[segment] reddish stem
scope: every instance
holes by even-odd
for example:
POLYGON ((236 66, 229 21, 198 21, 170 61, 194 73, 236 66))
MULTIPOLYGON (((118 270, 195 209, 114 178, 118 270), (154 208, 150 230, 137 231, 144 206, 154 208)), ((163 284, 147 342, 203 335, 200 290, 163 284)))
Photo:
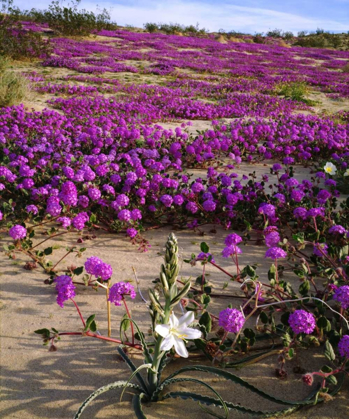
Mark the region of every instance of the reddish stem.
POLYGON ((86 324, 85 321, 77 304, 72 297, 71 300, 74 304, 76 308, 82 322, 85 328, 86 324))

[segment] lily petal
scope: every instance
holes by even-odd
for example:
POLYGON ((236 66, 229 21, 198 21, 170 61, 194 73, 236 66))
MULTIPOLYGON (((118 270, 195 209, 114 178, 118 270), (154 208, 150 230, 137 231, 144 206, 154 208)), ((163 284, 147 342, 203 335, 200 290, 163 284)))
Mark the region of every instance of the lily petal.
POLYGON ((161 344, 160 349, 163 351, 167 351, 171 349, 175 344, 175 339, 173 335, 169 334, 163 341, 161 344))
POLYGON ((167 325, 160 324, 155 327, 155 331, 161 336, 164 337, 164 338, 168 336, 170 332, 170 327, 171 326, 167 325))
POLYGON ((174 344, 176 353, 180 356, 186 358, 188 357, 188 352, 184 343, 182 339, 174 338, 174 344))
POLYGON ((170 322, 171 328, 177 328, 177 327, 179 323, 178 319, 174 313, 172 312, 170 316, 170 322))
POLYGON ((191 328, 186 328, 186 329, 182 331, 181 329, 180 334, 183 334, 183 337, 186 339, 196 339, 200 338, 202 334, 201 331, 191 328))
POLYGON ((195 318, 194 314, 192 311, 188 311, 180 318, 178 323, 178 327, 188 326, 189 324, 193 323, 193 322, 195 318))

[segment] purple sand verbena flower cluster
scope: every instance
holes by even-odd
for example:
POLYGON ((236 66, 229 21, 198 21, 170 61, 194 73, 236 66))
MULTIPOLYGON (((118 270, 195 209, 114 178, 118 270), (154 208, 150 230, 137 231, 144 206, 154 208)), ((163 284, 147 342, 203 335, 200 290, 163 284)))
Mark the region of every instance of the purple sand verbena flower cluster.
POLYGON ((338 344, 338 349, 340 356, 341 356, 345 358, 349 358, 349 335, 344 335, 341 339, 338 344))
POLYGON ((61 306, 63 309, 64 305, 64 302, 75 297, 75 293, 74 289, 77 287, 73 284, 71 277, 66 275, 62 275, 55 278, 56 288, 57 293, 58 291, 57 300, 57 304, 61 306))
POLYGON ((109 292, 109 296, 108 300, 113 303, 117 306, 120 306, 123 299, 125 295, 129 295, 131 299, 135 299, 136 297, 136 293, 133 286, 129 283, 122 282, 118 282, 110 287, 109 292))
POLYGON ((244 324, 245 320, 245 319, 243 315, 240 310, 229 308, 226 309, 221 311, 219 315, 219 326, 223 327, 223 329, 227 332, 238 333, 242 328, 244 324))
POLYGON ((93 275, 105 281, 110 279, 113 273, 112 267, 108 264, 103 262, 100 258, 93 256, 89 258, 88 258, 85 263, 85 269, 88 274, 93 275))
POLYGON ((301 309, 302 310, 297 310, 290 314, 289 319, 289 324, 292 330, 295 334, 305 333, 306 334, 311 334, 314 330, 316 325, 315 318, 313 314, 301 309))
POLYGON ((27 229, 20 225, 16 225, 12 227, 11 227, 9 231, 9 235, 11 236, 13 240, 20 240, 25 238, 27 234, 27 229))
POLYGON ((346 310, 347 309, 349 308, 349 287, 347 284, 336 289, 333 296, 333 299, 341 304, 341 307, 346 310))

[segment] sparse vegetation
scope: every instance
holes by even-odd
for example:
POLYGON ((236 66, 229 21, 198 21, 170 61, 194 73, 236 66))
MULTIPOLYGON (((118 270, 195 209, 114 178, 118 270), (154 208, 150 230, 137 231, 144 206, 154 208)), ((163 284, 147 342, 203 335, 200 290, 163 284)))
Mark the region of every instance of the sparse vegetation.
POLYGON ((22 12, 24 16, 38 23, 47 23, 51 29, 62 35, 69 36, 84 36, 89 35, 92 31, 104 29, 109 30, 113 30, 117 29, 117 24, 111 21, 111 16, 107 9, 100 10, 97 14, 83 9, 78 9, 81 0, 73 0, 70 6, 65 6, 58 1, 53 1, 46 10, 31 9, 30 11, 22 12))
POLYGON ((0 107, 10 106, 18 104, 28 95, 29 91, 28 81, 20 74, 13 71, 9 69, 9 61, 5 58, 0 57, 0 107))
POLYGON ((304 82, 291 82, 287 83, 282 83, 276 86, 276 91, 278 95, 281 95, 288 99, 292 99, 291 100, 305 103, 309 105, 313 105, 316 103, 311 100, 306 98, 306 95, 309 94, 309 89, 308 85, 304 82))
POLYGON ((145 23, 144 26, 145 30, 150 33, 158 32, 162 32, 166 34, 171 35, 175 34, 182 33, 193 36, 198 35, 205 35, 208 31, 204 28, 200 28, 197 22, 196 26, 192 25, 187 26, 176 23, 165 24, 163 23, 145 23))
POLYGON ((342 34, 335 34, 327 32, 321 29, 317 29, 315 33, 311 33, 307 35, 305 31, 299 32, 295 45, 304 47, 327 48, 333 48, 337 49, 343 46, 344 48, 345 41, 349 39, 348 35, 342 34))
POLYGON ((0 12, 0 56, 15 59, 32 59, 38 57, 43 57, 49 55, 50 50, 49 41, 44 39, 40 33, 29 30, 24 30, 20 22, 20 13, 19 9, 14 8, 12 0, 3 0, 0 12))

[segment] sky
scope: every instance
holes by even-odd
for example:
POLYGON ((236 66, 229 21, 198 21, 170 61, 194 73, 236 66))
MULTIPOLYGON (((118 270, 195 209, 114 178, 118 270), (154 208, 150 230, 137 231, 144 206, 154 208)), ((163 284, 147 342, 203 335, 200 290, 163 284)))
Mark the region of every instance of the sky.
MULTIPOLYGON (((349 32, 349 0, 217 0, 100 0, 96 2, 89 0, 82 0, 79 7, 95 12, 97 2, 99 7, 109 9, 113 21, 123 26, 127 24, 141 28, 146 23, 177 23, 188 25, 199 23, 200 28, 204 28, 210 31, 217 31, 221 29, 228 31, 234 30, 246 33, 266 32, 275 28, 296 33, 302 30, 313 31, 319 28, 333 32, 349 32)), ((29 9, 33 8, 46 9, 51 0, 14 0, 14 4, 22 9, 29 9)), ((63 4, 67 4, 66 0, 63 4)))

